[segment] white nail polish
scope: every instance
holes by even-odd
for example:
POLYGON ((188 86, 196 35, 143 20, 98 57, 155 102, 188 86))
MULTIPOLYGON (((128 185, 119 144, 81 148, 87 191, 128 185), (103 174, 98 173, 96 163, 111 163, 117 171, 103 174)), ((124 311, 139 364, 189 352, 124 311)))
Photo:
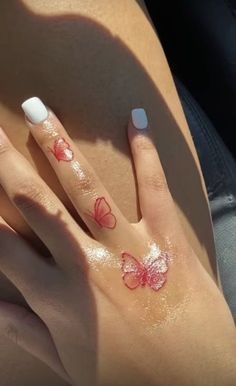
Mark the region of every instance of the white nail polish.
POLYGON ((148 121, 146 113, 144 109, 142 108, 137 108, 132 110, 132 120, 133 124, 136 129, 141 130, 146 129, 148 126, 148 121))
POLYGON ((44 121, 48 116, 48 111, 43 102, 37 97, 32 97, 23 102, 21 106, 25 114, 31 123, 36 124, 37 124, 44 121))

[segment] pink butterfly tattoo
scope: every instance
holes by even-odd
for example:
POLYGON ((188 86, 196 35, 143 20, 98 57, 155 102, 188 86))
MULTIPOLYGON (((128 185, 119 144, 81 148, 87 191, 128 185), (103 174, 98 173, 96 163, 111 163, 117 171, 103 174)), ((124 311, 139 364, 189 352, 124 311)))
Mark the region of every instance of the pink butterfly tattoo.
POLYGON ((54 154, 55 158, 59 161, 65 161, 69 162, 69 161, 73 160, 74 156, 73 150, 70 148, 70 144, 63 138, 58 138, 60 139, 55 140, 53 148, 53 150, 49 148, 50 151, 54 154))
POLYGON ((162 288, 166 281, 166 274, 168 270, 168 265, 169 257, 167 253, 162 252, 157 258, 153 259, 146 263, 141 263, 134 257, 128 253, 124 252, 122 255, 122 262, 123 280, 125 285, 130 289, 134 289, 140 286, 144 287, 147 285, 157 292, 161 288, 162 288))
POLYGON ((95 220, 98 225, 102 228, 114 229, 116 225, 117 221, 115 216, 112 212, 110 205, 109 205, 104 197, 100 197, 96 199, 94 206, 94 211, 93 213, 89 212, 89 215, 95 220))

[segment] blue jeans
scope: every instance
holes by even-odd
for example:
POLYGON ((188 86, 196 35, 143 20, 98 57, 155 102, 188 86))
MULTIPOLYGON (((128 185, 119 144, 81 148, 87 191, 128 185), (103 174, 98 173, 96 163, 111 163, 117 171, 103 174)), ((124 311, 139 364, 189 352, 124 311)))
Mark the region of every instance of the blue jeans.
POLYGON ((176 79, 176 84, 185 114, 198 154, 208 194, 214 230, 214 235, 216 250, 216 256, 221 280, 225 298, 228 303, 235 320, 236 318, 236 163, 211 123, 202 110, 180 82, 176 79))

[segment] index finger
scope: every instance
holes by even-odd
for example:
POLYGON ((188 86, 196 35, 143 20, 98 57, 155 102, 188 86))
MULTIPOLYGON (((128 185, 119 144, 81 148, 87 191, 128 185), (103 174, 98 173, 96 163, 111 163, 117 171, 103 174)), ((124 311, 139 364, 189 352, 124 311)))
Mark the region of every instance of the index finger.
POLYGON ((64 189, 68 195, 79 214, 97 240, 113 245, 124 241, 125 235, 129 238, 132 231, 130 225, 114 202, 102 183, 91 166, 69 136, 62 124, 51 110, 47 108, 39 98, 34 97, 25 101, 22 105, 22 107, 28 119, 28 125, 32 134, 46 156, 57 175, 64 189))

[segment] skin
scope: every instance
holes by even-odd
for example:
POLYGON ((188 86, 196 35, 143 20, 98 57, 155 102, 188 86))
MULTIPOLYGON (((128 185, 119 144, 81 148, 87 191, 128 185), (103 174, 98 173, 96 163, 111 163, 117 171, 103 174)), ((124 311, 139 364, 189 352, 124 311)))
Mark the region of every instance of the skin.
MULTIPOLYGON (((0 183, 8 197, 51 253, 50 260, 31 246, 0 217, 1 258, 0 269, 24 296, 32 311, 9 303, 0 303, 1 325, 10 337, 25 349, 46 363, 64 379, 74 386, 145 385, 219 385, 233 386, 236 381, 236 334, 233 320, 228 307, 218 288, 202 266, 187 240, 181 227, 159 158, 152 140, 150 126, 141 131, 129 124, 129 137, 137 179, 141 217, 140 223, 130 224, 120 211, 97 175, 51 111, 43 124, 29 125, 32 134, 47 158, 76 210, 89 229, 90 235, 82 230, 57 197, 31 166, 12 145, 4 133, 0 130, 0 183), (149 252, 149 241, 157 244, 169 257, 168 269, 165 269, 166 282, 159 287, 137 285, 132 287, 126 285, 125 276, 127 272, 121 262, 124 250, 142 260, 149 252), (95 197, 106 197, 117 221, 115 228, 101 227, 86 214, 86 210, 92 208, 95 197), (57 138, 64 138, 74 153, 74 160, 59 162, 51 151, 57 138), (155 178, 157 189, 145 183, 150 177, 155 178), (108 251, 106 258, 100 258, 97 251, 102 248, 108 251), (81 173, 74 173, 74 162, 79 163, 81 173)), ((153 274, 158 275, 159 269, 155 268, 153 274)), ((128 263, 127 269, 135 274, 128 263)))
MULTIPOLYGON (((117 206, 130 222, 136 222, 140 217, 135 179, 130 156, 125 127, 132 107, 146 107, 153 130, 153 135, 184 232, 192 248, 207 271, 217 282, 217 275, 214 258, 214 246, 206 192, 196 153, 162 49, 145 10, 141 2, 123 0, 115 3, 105 0, 98 2, 77 0, 54 2, 35 0, 13 1, 0 3, 0 45, 1 51, 0 74, 0 111, 1 123, 13 144, 29 161, 37 172, 64 203, 76 221, 81 222, 74 208, 29 132, 19 106, 24 99, 35 94, 41 97, 61 118, 69 134, 93 167, 111 195, 117 206)), ((2 338, 0 357, 2 382, 6 384, 10 381, 12 386, 19 386, 34 382, 34 386, 45 384, 65 385, 44 366, 2 338), (11 371, 16 363, 20 370, 17 376, 11 371)), ((41 253, 46 254, 45 247, 9 200, 0 187, 0 215, 41 253)), ((0 282, 2 299, 26 304, 19 291, 2 275, 0 282)), ((155 188, 152 178, 146 181, 155 188)))

